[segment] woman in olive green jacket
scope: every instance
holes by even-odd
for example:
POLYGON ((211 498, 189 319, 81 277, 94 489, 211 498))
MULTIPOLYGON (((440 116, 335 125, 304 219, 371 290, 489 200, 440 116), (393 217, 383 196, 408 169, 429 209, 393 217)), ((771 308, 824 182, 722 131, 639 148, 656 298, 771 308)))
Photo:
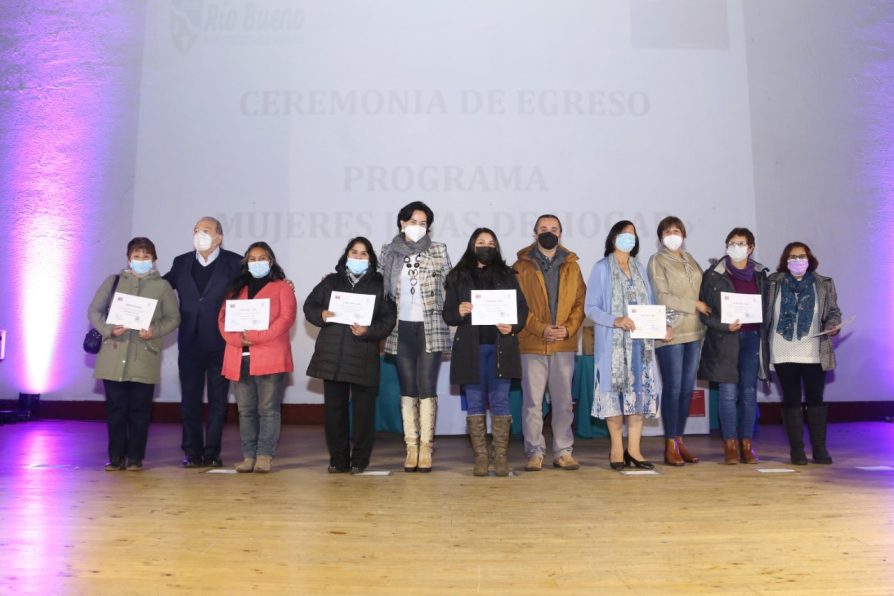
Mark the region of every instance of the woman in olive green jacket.
POLYGON ((179 306, 172 288, 153 267, 157 257, 154 244, 147 238, 137 237, 128 242, 127 252, 129 267, 116 276, 109 276, 99 288, 89 306, 88 317, 92 325, 103 337, 102 346, 96 360, 94 377, 103 381, 106 395, 109 441, 107 471, 127 469, 137 471, 142 469, 155 384, 160 381, 162 337, 174 331, 180 324, 179 306), (158 300, 148 329, 137 330, 106 323, 108 307, 117 278, 115 292, 158 300))

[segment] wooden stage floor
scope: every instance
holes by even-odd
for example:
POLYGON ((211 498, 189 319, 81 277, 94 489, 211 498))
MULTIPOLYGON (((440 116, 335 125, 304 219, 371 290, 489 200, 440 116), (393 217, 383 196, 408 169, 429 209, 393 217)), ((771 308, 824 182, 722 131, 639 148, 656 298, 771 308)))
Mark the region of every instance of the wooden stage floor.
MULTIPOLYGON (((42 421, 0 427, 0 594, 87 594, 246 593, 451 594, 480 593, 653 594, 729 593, 734 594, 894 594, 894 470, 864 471, 857 466, 894 466, 894 425, 877 422, 832 425, 829 446, 836 464, 801 467, 794 473, 760 473, 757 468, 787 468, 787 447, 780 426, 763 426, 755 445, 765 462, 758 466, 723 466, 718 437, 692 437, 688 444, 705 460, 682 468, 658 467, 658 476, 623 476, 607 468, 607 440, 578 441, 575 453, 584 466, 574 473, 551 469, 504 478, 471 476, 471 451, 464 437, 439 437, 433 474, 403 474, 401 438, 391 434, 378 437, 372 468, 395 470, 389 477, 329 475, 321 427, 285 426, 272 475, 209 474, 179 467, 180 426, 157 424, 151 428, 145 471, 104 473, 106 429, 102 423, 42 421)), ((228 466, 239 457, 238 430, 230 424, 226 429, 224 458, 228 466)), ((660 460, 661 439, 645 439, 645 454, 660 460)), ((513 466, 524 465, 520 439, 511 443, 513 466)))

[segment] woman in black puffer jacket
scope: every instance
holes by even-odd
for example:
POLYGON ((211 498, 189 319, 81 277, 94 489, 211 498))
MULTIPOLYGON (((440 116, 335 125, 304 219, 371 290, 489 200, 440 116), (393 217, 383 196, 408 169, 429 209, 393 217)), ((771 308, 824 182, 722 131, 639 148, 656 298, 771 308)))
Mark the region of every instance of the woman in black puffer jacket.
POLYGON ((304 304, 304 313, 308 322, 321 328, 306 375, 324 380, 325 435, 330 456, 329 473, 362 472, 367 468, 373 445, 375 426, 375 403, 379 382, 379 342, 388 337, 396 322, 396 304, 384 295, 382 277, 377 271, 377 259, 369 239, 358 237, 349 241, 336 267, 336 272, 328 275, 313 289, 304 304), (359 294, 374 296, 373 320, 366 326, 356 321, 342 323, 336 322, 339 313, 329 310, 332 292, 359 294), (350 445, 351 418, 353 418, 353 452, 350 445), (353 416, 349 416, 349 401, 353 416))
POLYGON ((520 349, 517 335, 527 320, 528 308, 514 270, 507 266, 502 256, 498 240, 493 230, 481 227, 472 233, 465 252, 459 262, 447 276, 443 318, 448 325, 456 327, 452 350, 450 379, 452 384, 460 385, 467 402, 467 424, 475 458, 473 472, 474 476, 487 476, 489 464, 486 431, 486 413, 490 408, 492 418, 494 469, 497 476, 508 476, 510 472, 507 455, 511 424, 509 397, 511 379, 519 379, 522 375, 520 349), (515 323, 472 325, 472 294, 484 290, 511 290, 515 292, 515 323))

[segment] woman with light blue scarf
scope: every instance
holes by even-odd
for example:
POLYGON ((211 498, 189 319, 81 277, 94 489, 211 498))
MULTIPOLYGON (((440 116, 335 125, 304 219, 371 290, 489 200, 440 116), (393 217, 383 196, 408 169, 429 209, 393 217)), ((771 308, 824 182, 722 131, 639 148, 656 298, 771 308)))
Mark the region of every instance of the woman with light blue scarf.
MULTIPOLYGON (((606 239, 604 257, 594 265, 588 280, 585 307, 586 314, 596 324, 594 353, 595 369, 595 390, 592 415, 606 421, 611 441, 610 466, 619 471, 630 465, 643 469, 653 469, 655 465, 643 457, 640 447, 644 417, 656 418, 658 409, 659 383, 655 373, 655 358, 654 339, 631 339, 631 333, 636 326, 628 314, 628 305, 655 303, 645 267, 636 260, 639 249, 639 241, 633 222, 622 220, 613 225, 606 239), (626 418, 628 432, 628 445, 626 451, 623 446, 623 426, 626 418)), ((672 331, 668 328, 665 341, 672 340, 672 331)))

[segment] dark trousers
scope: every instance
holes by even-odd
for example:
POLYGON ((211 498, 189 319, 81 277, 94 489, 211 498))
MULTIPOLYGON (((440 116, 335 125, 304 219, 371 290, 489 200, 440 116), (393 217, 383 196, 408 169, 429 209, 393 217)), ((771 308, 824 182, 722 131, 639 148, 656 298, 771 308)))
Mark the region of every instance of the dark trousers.
POLYGON ((104 380, 106 399, 108 430, 108 456, 111 463, 118 464, 123 463, 125 459, 139 461, 144 460, 154 392, 154 385, 128 381, 122 382, 104 380))
POLYGON ((330 465, 341 468, 353 467, 366 468, 369 464, 374 441, 377 387, 369 387, 344 382, 324 381, 324 400, 325 434, 330 457, 330 465), (351 429, 353 428, 353 453, 350 447, 351 429))
POLYGON ((437 396, 437 379, 442 357, 441 352, 426 352, 424 322, 398 321, 398 346, 396 362, 401 395, 411 397, 428 398, 437 396))
POLYGON ((825 381, 825 373, 820 364, 790 363, 776 363, 774 366, 779 380, 783 395, 783 408, 800 408, 802 396, 802 382, 807 405, 811 407, 823 405, 823 400, 825 381))
POLYGON ((178 359, 181 394, 182 449, 188 457, 218 457, 221 449, 223 427, 225 423, 228 399, 229 381, 221 375, 223 351, 207 351, 198 347, 180 348, 178 359), (208 413, 207 427, 204 433, 202 426, 202 405, 207 379, 208 413))

